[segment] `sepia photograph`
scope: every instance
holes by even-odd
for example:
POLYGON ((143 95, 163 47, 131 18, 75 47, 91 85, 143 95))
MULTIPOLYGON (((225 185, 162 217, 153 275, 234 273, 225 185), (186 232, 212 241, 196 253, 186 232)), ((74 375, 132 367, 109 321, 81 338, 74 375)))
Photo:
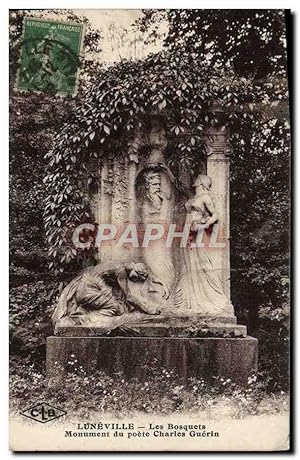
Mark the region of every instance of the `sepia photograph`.
POLYGON ((291 136, 291 101, 293 20, 290 10, 275 9, 9 9, 9 241, 9 385, 10 451, 227 452, 288 452, 291 448, 290 431, 290 394, 291 372, 290 354, 291 136))

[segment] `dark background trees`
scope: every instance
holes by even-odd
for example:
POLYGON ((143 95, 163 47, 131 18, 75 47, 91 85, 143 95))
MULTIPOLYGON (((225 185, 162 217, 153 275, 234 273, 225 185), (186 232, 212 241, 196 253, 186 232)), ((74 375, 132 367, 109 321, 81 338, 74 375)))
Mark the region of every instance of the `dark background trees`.
POLYGON ((15 276, 10 279, 14 282, 33 276, 39 277, 44 273, 48 272, 47 251, 43 218, 44 203, 47 193, 43 181, 46 165, 44 157, 51 146, 55 134, 61 130, 64 124, 68 123, 78 100, 93 82, 102 66, 93 59, 93 53, 100 53, 101 32, 94 29, 85 17, 79 17, 70 10, 54 10, 53 20, 80 22, 85 22, 86 28, 81 65, 81 71, 77 95, 73 97, 69 96, 62 97, 55 94, 33 93, 23 93, 14 89, 21 49, 22 24, 24 17, 47 17, 48 10, 10 10, 10 165, 10 225, 11 229, 10 242, 10 273, 15 276))
MULTIPOLYGON (((177 156, 172 162, 183 161, 187 168, 192 168, 195 154, 205 152, 200 129, 204 122, 215 123, 216 114, 204 112, 215 102, 224 107, 226 113, 223 122, 230 132, 231 164, 231 237, 232 298, 240 321, 248 325, 251 333, 260 338, 263 350, 261 365, 271 371, 268 362, 275 368, 274 383, 287 372, 287 341, 289 285, 290 159, 290 127, 289 123, 286 45, 286 19, 284 11, 272 10, 146 10, 134 26, 142 32, 152 31, 152 39, 157 38, 155 25, 162 21, 168 25, 162 51, 139 62, 124 62, 105 70, 86 55, 82 61, 82 68, 94 83, 93 90, 83 97, 88 79, 82 78, 79 96, 63 98, 53 95, 23 94, 11 91, 11 230, 11 273, 39 277, 38 272, 47 272, 48 259, 42 217, 45 199, 51 200, 59 185, 50 181, 44 185, 42 179, 51 156, 46 161, 42 158, 53 146, 54 135, 65 129, 70 138, 77 137, 73 146, 86 145, 86 156, 93 152, 93 140, 103 141, 104 147, 116 148, 112 134, 116 129, 118 143, 127 141, 130 132, 154 106, 159 111, 170 110, 170 140, 177 156), (89 103, 96 109, 96 114, 87 110, 89 103), (100 115, 102 128, 98 124, 100 115)), ((22 16, 31 12, 11 12, 11 84, 14 84, 20 46, 22 16)), ((62 162, 59 166, 63 175, 63 163, 69 162, 71 170, 68 175, 79 171, 71 149, 67 155, 69 145, 63 144, 61 150, 62 162)), ((100 32, 89 29, 84 46, 100 51, 100 32)), ((76 21, 72 12, 57 13, 65 16, 76 21)), ((61 224, 61 218, 56 216, 53 222, 61 224)))
POLYGON ((236 132, 231 129, 231 224, 232 292, 234 303, 242 309, 250 307, 251 317, 256 325, 258 307, 267 304, 276 307, 286 303, 288 297, 289 279, 290 161, 290 133, 288 99, 287 64, 287 39, 286 24, 292 26, 289 14, 282 10, 159 10, 144 10, 144 15, 135 26, 145 32, 154 23, 161 21, 168 21, 168 33, 164 41, 164 48, 171 53, 187 51, 191 56, 198 55, 208 62, 208 70, 213 76, 223 69, 231 69, 236 79, 249 81, 245 94, 237 94, 233 101, 236 106, 243 104, 241 116, 247 102, 252 103, 254 94, 262 105, 260 115, 253 118, 253 126, 251 132, 239 128, 237 119, 236 132))
POLYGON ((209 61, 209 70, 213 76, 219 69, 232 69, 237 80, 247 79, 249 86, 244 95, 237 94, 233 101, 236 106, 243 105, 240 117, 244 116, 245 103, 251 103, 255 93, 262 109, 252 120, 252 125, 239 126, 239 118, 231 127, 231 197, 231 277, 232 299, 240 320, 248 325, 249 332, 260 339, 260 366, 276 388, 281 377, 285 381, 288 374, 288 340, 290 253, 290 198, 291 150, 287 71, 287 39, 292 36, 292 21, 289 13, 282 10, 163 10, 146 10, 136 26, 142 30, 148 30, 150 25, 158 21, 166 20, 170 26, 163 46, 172 54, 178 49, 201 55, 203 59, 209 61))

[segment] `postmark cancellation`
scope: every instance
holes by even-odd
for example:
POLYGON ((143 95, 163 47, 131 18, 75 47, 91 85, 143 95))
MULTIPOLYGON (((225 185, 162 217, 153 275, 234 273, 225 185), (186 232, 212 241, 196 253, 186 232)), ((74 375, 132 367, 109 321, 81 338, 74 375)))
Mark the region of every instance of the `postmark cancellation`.
POLYGON ((84 34, 84 24, 68 22, 60 22, 49 20, 45 20, 25 17, 23 23, 23 31, 20 60, 18 73, 16 81, 16 89, 24 91, 33 91, 53 93, 58 93, 64 95, 73 95, 76 91, 76 87, 79 70, 79 58, 82 46, 84 34))

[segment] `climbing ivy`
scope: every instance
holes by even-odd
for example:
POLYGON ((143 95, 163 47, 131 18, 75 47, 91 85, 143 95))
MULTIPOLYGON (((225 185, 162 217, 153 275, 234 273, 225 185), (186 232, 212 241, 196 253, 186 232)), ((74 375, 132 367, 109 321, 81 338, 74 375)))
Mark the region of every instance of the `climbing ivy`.
POLYGON ((47 154, 48 168, 44 181, 48 194, 45 206, 45 223, 51 261, 50 265, 56 272, 75 269, 87 258, 91 257, 91 251, 75 250, 70 237, 77 224, 94 221, 89 202, 88 191, 88 163, 92 157, 101 161, 108 157, 124 157, 135 146, 129 143, 137 129, 148 127, 150 116, 157 115, 163 116, 167 128, 169 165, 175 172, 178 165, 192 174, 196 174, 199 160, 204 159, 207 153, 205 133, 208 126, 218 126, 223 130, 227 129, 230 134, 230 146, 234 157, 244 158, 246 152, 250 157, 256 149, 263 151, 266 147, 270 149, 280 134, 288 140, 288 129, 281 99, 286 100, 287 96, 286 81, 275 76, 258 80, 254 76, 238 77, 232 66, 212 63, 210 58, 200 53, 180 47, 151 55, 147 59, 131 62, 122 62, 101 72, 97 82, 76 107, 71 119, 56 136, 53 147, 47 154))

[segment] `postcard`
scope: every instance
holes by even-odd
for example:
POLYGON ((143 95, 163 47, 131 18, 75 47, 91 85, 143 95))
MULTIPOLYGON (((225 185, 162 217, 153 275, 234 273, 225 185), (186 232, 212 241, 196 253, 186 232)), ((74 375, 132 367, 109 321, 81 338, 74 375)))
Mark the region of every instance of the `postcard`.
POLYGON ((14 451, 232 451, 288 451, 290 447, 290 360, 289 356, 290 324, 290 188, 291 142, 288 75, 290 76, 291 14, 284 10, 221 10, 205 9, 87 10, 47 9, 41 10, 10 10, 10 449, 14 451))

